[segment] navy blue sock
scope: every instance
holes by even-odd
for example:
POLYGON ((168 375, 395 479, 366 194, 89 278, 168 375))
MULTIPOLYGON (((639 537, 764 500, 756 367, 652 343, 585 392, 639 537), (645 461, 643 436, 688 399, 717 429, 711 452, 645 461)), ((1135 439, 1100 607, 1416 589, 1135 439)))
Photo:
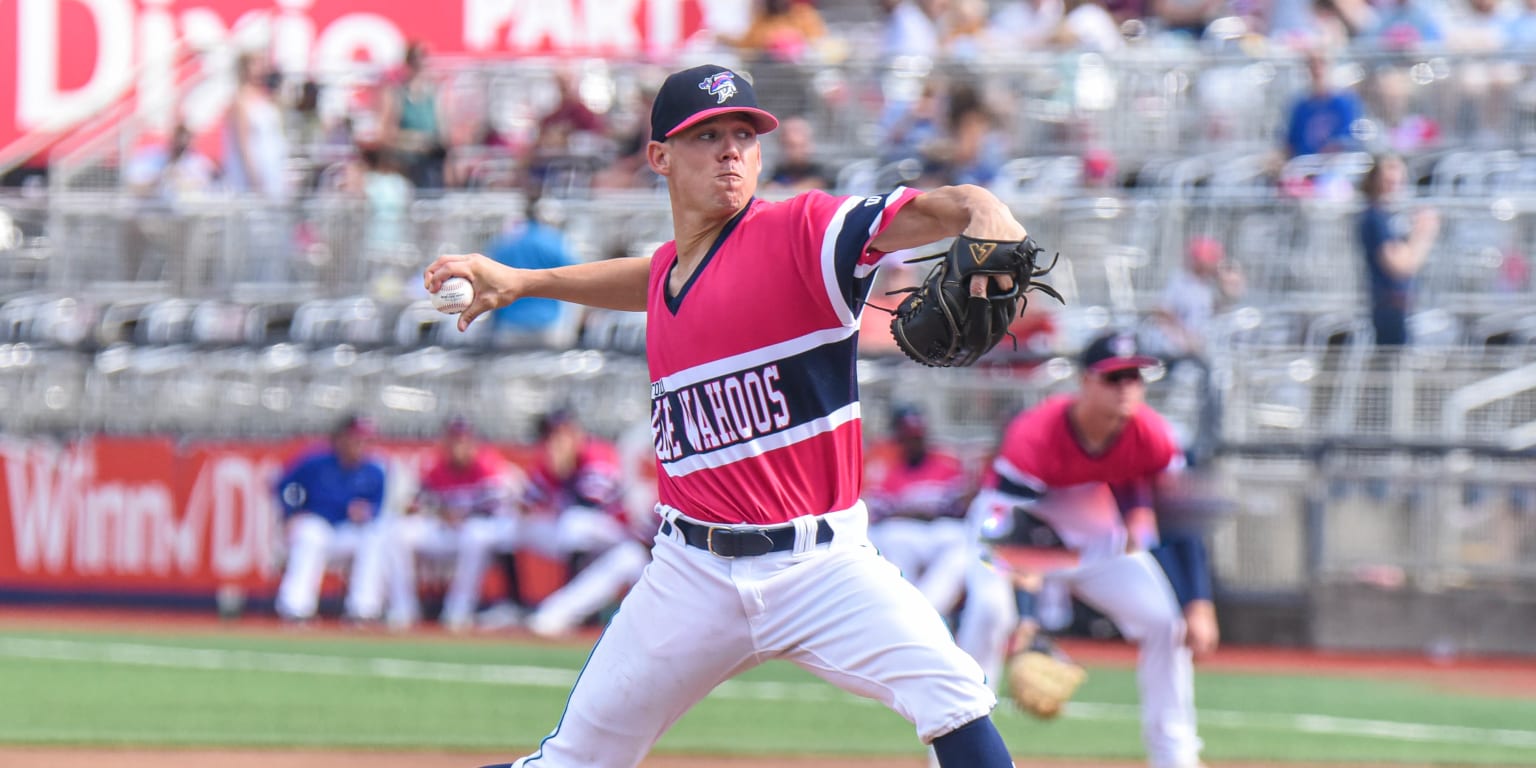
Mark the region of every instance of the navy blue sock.
POLYGON ((942 768, 1012 768, 1013 764, 1004 743, 989 716, 983 716, 949 733, 934 739, 932 746, 942 768))

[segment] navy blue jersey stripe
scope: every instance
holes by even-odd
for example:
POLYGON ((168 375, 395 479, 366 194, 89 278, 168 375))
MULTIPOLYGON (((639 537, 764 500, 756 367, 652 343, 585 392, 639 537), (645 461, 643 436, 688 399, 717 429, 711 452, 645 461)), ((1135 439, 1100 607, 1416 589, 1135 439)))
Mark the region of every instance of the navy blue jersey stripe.
POLYGON ((827 417, 857 400, 856 334, 767 364, 741 370, 664 393, 653 400, 653 424, 666 433, 656 447, 663 464, 739 444, 827 417))
POLYGON ((1033 500, 1040 498, 1042 494, 1034 488, 1011 480, 1006 477, 998 475, 996 491, 1024 499, 1033 500))
POLYGON ((870 197, 848 211, 834 244, 834 264, 841 294, 848 306, 857 310, 866 297, 874 281, 875 271, 862 278, 855 278, 853 274, 870 238, 870 229, 889 203, 893 192, 885 195, 870 197))

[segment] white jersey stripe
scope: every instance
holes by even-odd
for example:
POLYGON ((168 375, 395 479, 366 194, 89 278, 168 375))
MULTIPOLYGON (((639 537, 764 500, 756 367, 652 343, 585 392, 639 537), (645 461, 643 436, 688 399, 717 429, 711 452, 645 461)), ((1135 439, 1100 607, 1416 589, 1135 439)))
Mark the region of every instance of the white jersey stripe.
POLYGON ((764 454, 832 431, 847 423, 860 418, 860 404, 856 401, 832 412, 828 416, 810 421, 785 430, 709 452, 696 454, 671 462, 662 462, 661 466, 670 477, 681 477, 700 470, 716 468, 764 454))
POLYGON ((843 295, 838 280, 836 260, 836 246, 845 225, 848 213, 863 202, 862 198, 850 197, 845 199, 831 219, 825 231, 821 249, 820 260, 822 281, 830 303, 844 326, 854 326, 854 313, 843 295))
POLYGON ((1030 488, 1042 493, 1048 488, 1047 483, 1020 469, 1003 456, 999 456, 994 459, 993 468, 998 475, 1016 485, 1030 488))
POLYGON ((764 366, 827 344, 847 339, 857 331, 856 327, 838 327, 815 331, 809 334, 692 367, 661 378, 659 382, 663 392, 673 392, 691 385, 711 380, 739 371, 764 366))

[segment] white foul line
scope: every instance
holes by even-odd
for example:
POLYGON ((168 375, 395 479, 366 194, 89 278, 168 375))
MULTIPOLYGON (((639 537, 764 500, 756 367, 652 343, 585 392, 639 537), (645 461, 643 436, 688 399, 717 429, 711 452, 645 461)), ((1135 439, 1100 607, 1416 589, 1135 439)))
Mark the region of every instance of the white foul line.
MULTIPOLYGON (((575 682, 578 672, 569 669, 514 665, 478 664, 181 647, 142 644, 0 637, 0 657, 193 669, 252 671, 507 685, 567 689, 575 682)), ((1480 728, 1339 717, 1313 714, 1264 713, 1199 709, 1199 721, 1206 725, 1454 744, 1481 744, 1536 749, 1536 731, 1480 728)), ((742 700, 772 700, 868 702, 824 683, 751 682, 731 680, 716 688, 711 696, 742 700)), ((1137 706, 1076 701, 1069 704, 1065 716, 1071 719, 1138 722, 1141 716, 1137 706)))

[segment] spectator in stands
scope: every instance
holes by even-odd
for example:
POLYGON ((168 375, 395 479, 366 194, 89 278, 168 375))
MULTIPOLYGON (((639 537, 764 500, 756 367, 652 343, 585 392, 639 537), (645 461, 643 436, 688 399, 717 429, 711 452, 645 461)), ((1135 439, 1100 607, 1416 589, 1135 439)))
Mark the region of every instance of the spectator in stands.
POLYGON ((1200 40, 1210 22, 1223 15, 1227 9, 1227 0, 1151 0, 1149 9, 1148 20, 1165 33, 1182 36, 1190 40, 1200 40))
POLYGON ((232 193, 260 195, 269 202, 278 203, 287 201, 290 193, 287 170, 290 152, 283 122, 283 111, 273 96, 277 81, 263 58, 255 53, 244 53, 236 61, 237 90, 224 119, 222 165, 225 185, 232 193))
POLYGON ((1065 0, 1066 13, 1053 39, 1056 47, 1069 50, 1090 51, 1105 53, 1119 51, 1125 47, 1125 40, 1116 21, 1102 0, 1065 0))
POLYGON ((1371 4, 1372 14, 1360 13, 1361 20, 1365 25, 1358 39, 1363 45, 1390 50, 1411 50, 1443 43, 1445 39, 1442 22, 1419 0, 1373 0, 1371 4))
POLYGON ((584 103, 581 97, 577 72, 562 68, 554 76, 559 99, 552 109, 540 118, 536 135, 525 166, 528 174, 524 190, 531 195, 541 195, 552 175, 561 171, 595 170, 599 160, 597 146, 605 131, 604 121, 584 103))
POLYGON ((362 145, 357 150, 358 162, 351 164, 343 184, 343 191, 364 199, 367 207, 363 241, 363 254, 367 262, 375 266, 392 267, 402 277, 405 269, 418 262, 409 226, 409 208, 415 195, 414 185, 404 174, 399 156, 387 148, 377 145, 362 145))
POLYGON ((1215 317, 1233 306, 1245 291, 1245 280, 1237 265, 1227 257, 1221 241, 1207 236, 1197 236, 1189 239, 1184 265, 1172 274, 1165 285, 1160 304, 1154 311, 1141 336, 1150 352, 1164 360, 1171 382, 1187 381, 1200 392, 1197 422, 1190 425, 1191 433, 1185 437, 1186 454, 1192 459, 1209 457, 1220 438, 1221 393, 1212 380, 1208 349, 1209 334, 1215 317))
POLYGON ((885 17, 885 22, 881 52, 882 57, 887 60, 900 57, 926 57, 932 59, 939 58, 942 52, 943 30, 943 17, 947 8, 948 0, 878 0, 885 17))
POLYGON ((1506 46, 1509 51, 1528 52, 1536 50, 1536 0, 1524 0, 1521 10, 1510 19, 1509 26, 1506 32, 1506 46))
POLYGON ((987 185, 992 182, 1006 157, 1005 140, 1000 129, 999 118, 979 88, 969 81, 953 85, 949 94, 947 122, 949 140, 939 145, 943 150, 935 153, 936 147, 932 148, 930 157, 934 165, 943 165, 947 170, 947 183, 987 185))
MULTIPOLYGON (((299 87, 292 103, 288 105, 288 113, 285 120, 294 154, 307 157, 323 171, 324 166, 351 152, 354 145, 351 116, 346 113, 332 119, 321 111, 322 86, 313 78, 306 78, 299 87)), ((306 188, 313 188, 318 178, 306 179, 306 188)))
POLYGON ((1062 0, 1010 0, 1001 4, 993 15, 990 23, 991 49, 999 54, 1035 52, 1042 49, 1052 40, 1066 12, 1062 0))
POLYGON ((764 188, 766 192, 779 193, 790 196, 809 189, 827 187, 831 181, 831 176, 823 164, 816 159, 814 128, 808 120, 798 116, 784 119, 777 134, 779 149, 777 154, 780 159, 765 180, 764 188))
POLYGON ((594 174, 592 185, 595 189, 650 189, 655 187, 660 177, 650 170, 644 153, 650 137, 649 116, 655 96, 655 87, 646 83, 634 89, 630 108, 617 110, 617 114, 610 113, 609 138, 613 151, 613 159, 594 174))
POLYGON ((1397 200, 1406 178, 1406 166, 1400 157, 1388 154, 1378 157, 1361 184, 1367 207, 1360 215, 1359 231, 1364 253, 1370 296, 1372 321, 1377 345, 1393 347, 1407 343, 1407 316, 1411 310, 1416 277, 1423 266, 1438 235, 1440 223, 1438 212, 1425 207, 1405 216, 1391 209, 1397 200))
POLYGON ((764 59, 787 63, 797 63, 807 59, 816 44, 826 36, 827 30, 820 14, 812 3, 801 0, 755 0, 753 17, 748 27, 739 37, 723 37, 723 42, 736 48, 745 60, 764 59))
POLYGON ((310 149, 326 142, 326 131, 319 108, 320 87, 318 82, 312 78, 306 78, 300 87, 296 97, 289 106, 289 113, 285 121, 289 134, 290 145, 298 148, 299 154, 308 154, 310 149))
POLYGON ((421 477, 418 493, 395 526, 389 618, 392 627, 408 626, 421 618, 416 576, 418 559, 454 562, 453 575, 444 598, 438 621, 450 631, 462 631, 471 627, 480 602, 484 569, 461 559, 468 520, 504 518, 514 494, 521 494, 524 478, 522 472, 502 458, 496 450, 481 443, 471 422, 459 416, 447 422, 442 432, 440 450, 421 477))
POLYGON ((384 466, 368 456, 367 448, 376 431, 366 416, 350 415, 341 420, 332 431, 329 448, 303 454, 288 467, 275 486, 286 535, 286 567, 276 595, 276 610, 285 621, 306 622, 316 615, 324 573, 329 562, 351 557, 345 604, 346 617, 356 621, 378 621, 383 615, 386 571, 386 539, 380 522, 385 486, 384 466))
POLYGON ((1365 0, 1277 0, 1271 9, 1267 29, 1269 39, 1293 50, 1302 51, 1312 50, 1332 54, 1343 51, 1369 20, 1371 12, 1365 0))
POLYGON ((243 206, 238 219, 244 259, 235 263, 227 280, 280 283, 291 279, 294 228, 291 211, 287 207, 293 191, 289 175, 290 149, 284 124, 283 110, 274 97, 280 79, 261 55, 246 52, 236 62, 237 90, 223 120, 222 133, 223 154, 221 164, 225 188, 236 195, 247 196, 260 203, 243 206))
POLYGON ((940 78, 931 77, 924 80, 917 98, 907 101, 893 100, 888 103, 882 121, 884 132, 881 160, 888 163, 903 160, 924 158, 930 147, 943 139, 944 125, 944 102, 940 78))
POLYGON ((952 0, 942 31, 943 37, 942 48, 947 59, 954 61, 969 62, 977 61, 990 52, 989 47, 988 7, 985 0, 952 0))
POLYGON ((177 124, 168 143, 150 143, 132 156, 124 170, 124 180, 135 195, 146 198, 152 198, 169 205, 199 198, 211 192, 217 181, 217 167, 193 145, 193 135, 185 124, 177 124))
POLYGON ((1380 134, 1379 140, 1386 149, 1399 154, 1418 152, 1431 147, 1439 141, 1441 130, 1437 121, 1415 110, 1411 98, 1416 88, 1407 68, 1383 63, 1372 70, 1364 89, 1369 113, 1375 116, 1380 134))
POLYGON ((1206 334, 1214 317, 1232 305, 1244 292, 1244 279, 1236 265, 1227 258, 1222 243, 1212 237, 1198 236, 1190 239, 1183 266, 1172 274, 1165 285, 1159 307, 1153 312, 1153 328, 1157 343, 1147 342, 1154 354, 1168 360, 1189 357, 1204 357, 1206 350, 1206 334))
POLYGON ((133 152, 123 170, 123 181, 134 197, 135 214, 123 221, 123 277, 129 280, 160 280, 168 263, 184 259, 189 221, 178 208, 181 204, 204 197, 214 190, 217 173, 215 164, 193 146, 193 136, 185 125, 177 124, 169 141, 152 141, 133 152))
POLYGON ((1468 0, 1468 13, 1456 16, 1446 27, 1446 43, 1450 52, 1471 54, 1459 60, 1454 68, 1452 82, 1460 105, 1453 111, 1459 118, 1458 133, 1469 137, 1476 145, 1500 148, 1501 137, 1510 119, 1512 89, 1522 80, 1523 68, 1516 62, 1494 55, 1506 49, 1515 16, 1500 0, 1468 0))
POLYGON ((428 53, 425 43, 418 41, 409 43, 400 69, 391 74, 383 91, 382 113, 380 117, 381 140, 400 160, 406 175, 418 189, 438 189, 444 186, 446 153, 444 134, 440 125, 437 85, 426 73, 426 57, 428 53))
POLYGON ((1288 157, 1355 150, 1361 145, 1353 132, 1364 111, 1359 97, 1353 91, 1332 87, 1330 62, 1322 52, 1310 51, 1305 58, 1310 84, 1309 91, 1293 104, 1289 112, 1285 138, 1288 157))
MULTIPOLYGON (((542 269, 574 264, 577 260, 563 232, 564 216, 562 205, 552 199, 533 197, 527 201, 523 226, 511 234, 497 239, 488 246, 487 255, 502 264, 527 269, 542 269)), ((551 299, 528 299, 496 310, 492 315, 494 344, 505 347, 534 346, 565 348, 573 343, 579 324, 576 307, 551 299)))

